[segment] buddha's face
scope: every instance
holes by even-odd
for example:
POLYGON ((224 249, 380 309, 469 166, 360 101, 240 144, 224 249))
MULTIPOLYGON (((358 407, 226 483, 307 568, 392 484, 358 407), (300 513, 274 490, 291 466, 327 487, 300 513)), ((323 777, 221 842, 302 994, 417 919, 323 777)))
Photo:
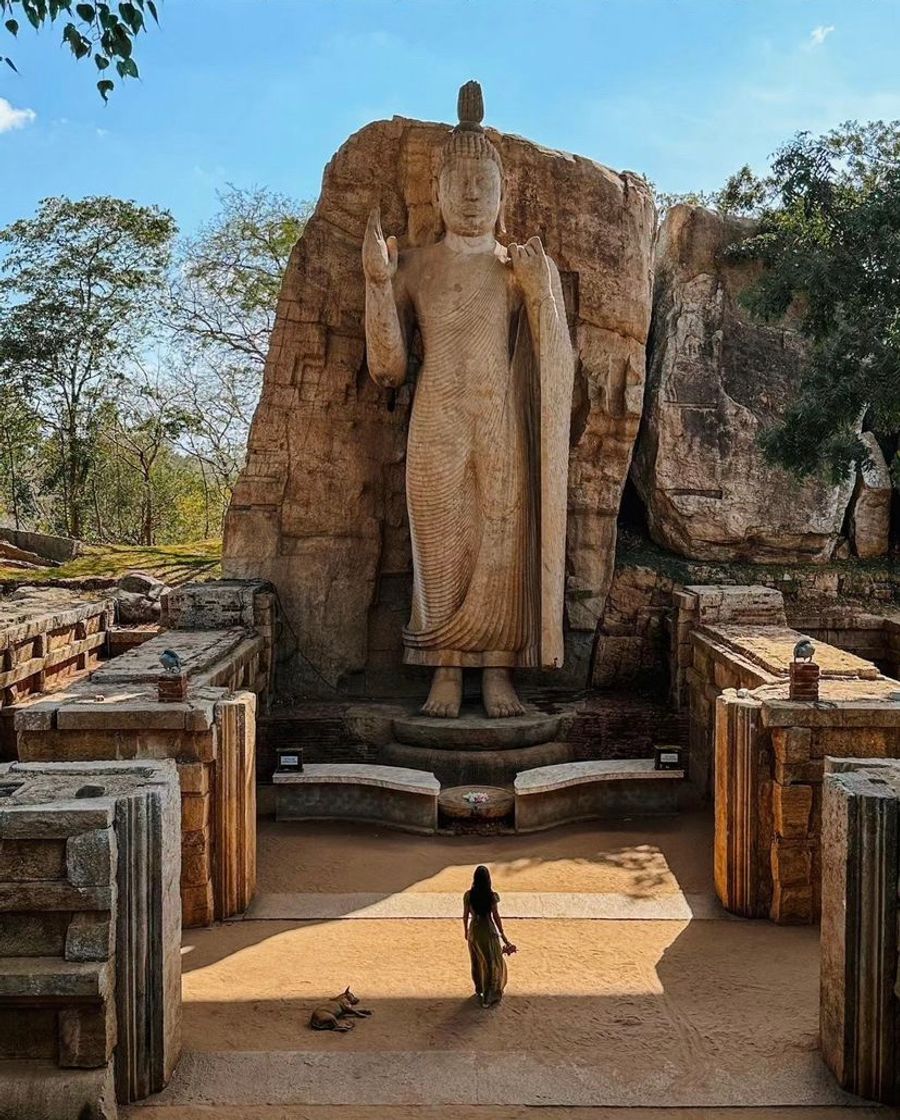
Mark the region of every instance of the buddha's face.
POLYGON ((455 234, 467 237, 483 236, 495 230, 500 208, 502 192, 502 181, 499 166, 490 158, 455 157, 442 170, 439 182, 439 205, 446 229, 455 234))

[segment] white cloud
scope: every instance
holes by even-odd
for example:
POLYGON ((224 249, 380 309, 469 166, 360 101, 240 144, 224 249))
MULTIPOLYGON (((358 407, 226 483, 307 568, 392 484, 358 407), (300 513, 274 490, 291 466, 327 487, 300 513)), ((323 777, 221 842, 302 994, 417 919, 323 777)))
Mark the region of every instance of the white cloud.
POLYGON ((822 45, 828 36, 835 31, 835 25, 818 25, 810 34, 808 42, 808 48, 811 49, 822 45))
POLYGON ((5 99, 0 96, 0 133, 22 128, 33 122, 36 118, 36 113, 30 109, 16 109, 5 99))

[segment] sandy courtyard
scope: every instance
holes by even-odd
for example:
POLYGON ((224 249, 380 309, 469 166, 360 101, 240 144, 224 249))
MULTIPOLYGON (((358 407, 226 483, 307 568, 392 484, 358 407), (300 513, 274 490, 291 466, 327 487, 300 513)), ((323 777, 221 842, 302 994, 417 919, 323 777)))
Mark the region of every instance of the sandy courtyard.
POLYGON ((226 1120, 325 1120, 339 1114, 358 1120, 381 1120, 400 1115, 429 1120, 514 1120, 539 1117, 711 1120, 715 1117, 789 1116, 799 1120, 886 1115, 842 1094, 818 1056, 818 930, 728 919, 710 898, 711 824, 706 814, 666 820, 628 822, 613 831, 575 825, 534 837, 417 838, 361 826, 260 824, 259 893, 251 918, 184 934, 184 1059, 169 1089, 132 1113, 147 1120, 198 1120, 215 1115, 226 1120), (507 933, 519 945, 503 1004, 485 1012, 472 997, 458 901, 478 861, 490 865, 503 912, 552 913, 552 917, 507 918, 507 933), (311 1008, 349 983, 375 1013, 346 1036, 307 1029, 311 1008), (657 917, 635 919, 636 906, 657 917))

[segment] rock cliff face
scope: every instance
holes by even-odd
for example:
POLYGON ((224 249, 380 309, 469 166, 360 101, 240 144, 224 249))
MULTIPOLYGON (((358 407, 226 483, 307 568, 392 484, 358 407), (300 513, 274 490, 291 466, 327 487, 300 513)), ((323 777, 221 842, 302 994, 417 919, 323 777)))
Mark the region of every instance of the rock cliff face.
POLYGON ((704 560, 804 561, 828 559, 840 534, 853 487, 853 478, 838 487, 815 479, 801 483, 765 462, 757 443, 758 432, 782 413, 791 395, 802 351, 797 337, 791 330, 753 322, 738 300, 753 276, 752 266, 735 266, 722 261, 721 251, 753 228, 744 220, 727 219, 700 207, 677 205, 670 210, 659 233, 644 421, 635 454, 634 479, 646 505, 651 535, 657 543, 687 557, 704 560))
POLYGON ((889 547, 890 513, 892 498, 892 486, 889 468, 875 436, 868 431, 861 436, 868 452, 869 461, 858 468, 850 522, 851 534, 855 552, 862 559, 872 559, 886 555, 889 547))
MULTIPOLYGON (((283 284, 260 400, 251 430, 247 465, 236 488, 226 522, 223 564, 225 576, 268 578, 275 584, 298 649, 287 685, 298 692, 383 691, 400 681, 401 629, 409 612, 411 568, 404 488, 405 443, 414 376, 396 393, 376 387, 367 374, 364 337, 364 293, 359 251, 369 209, 380 204, 385 233, 398 234, 401 246, 432 243, 441 232, 433 195, 439 148, 449 126, 398 119, 371 124, 348 140, 327 167, 317 208, 293 253, 283 284)), ((521 242, 537 232, 560 269, 577 361, 570 454, 567 559, 567 662, 576 679, 586 682, 586 660, 613 569, 618 508, 640 420, 651 293, 650 280, 654 209, 646 184, 629 173, 617 174, 595 163, 488 130, 501 153, 507 178, 505 214, 509 237, 521 242)))

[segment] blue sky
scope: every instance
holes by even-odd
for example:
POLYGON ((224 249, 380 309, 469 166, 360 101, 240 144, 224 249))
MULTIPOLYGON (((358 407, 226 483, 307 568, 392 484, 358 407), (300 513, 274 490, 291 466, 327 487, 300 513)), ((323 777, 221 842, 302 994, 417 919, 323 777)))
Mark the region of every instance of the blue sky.
POLYGON ((107 193, 165 205, 187 231, 214 213, 217 189, 230 182, 240 186, 265 185, 303 199, 316 198, 325 162, 348 135, 368 121, 396 114, 451 121, 459 83, 474 76, 484 84, 488 124, 609 164, 642 172, 665 190, 710 189, 745 161, 761 169, 772 149, 798 129, 824 130, 846 119, 900 118, 900 0, 404 0, 158 0, 162 25, 140 40, 137 55, 143 79, 122 84, 105 108, 95 90, 92 64, 74 62, 54 29, 37 35, 26 26, 15 42, 0 27, 3 49, 14 55, 22 76, 3 69, 0 86, 0 224, 32 212, 40 197, 107 193))

